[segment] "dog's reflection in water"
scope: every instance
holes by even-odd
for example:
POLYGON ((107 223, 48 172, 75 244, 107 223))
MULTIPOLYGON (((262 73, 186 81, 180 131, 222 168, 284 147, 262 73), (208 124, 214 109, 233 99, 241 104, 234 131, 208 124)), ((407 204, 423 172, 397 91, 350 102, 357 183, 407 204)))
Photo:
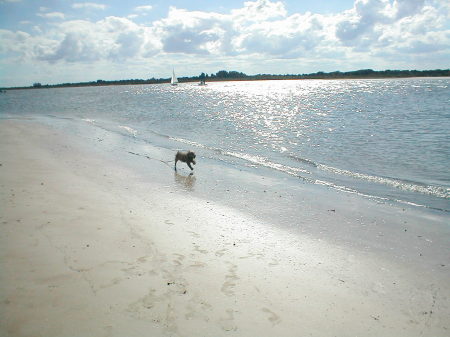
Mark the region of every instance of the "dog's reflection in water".
POLYGON ((188 176, 180 174, 175 171, 174 174, 176 184, 181 186, 182 187, 186 190, 191 191, 194 189, 195 181, 196 181, 196 177, 191 172, 188 176))

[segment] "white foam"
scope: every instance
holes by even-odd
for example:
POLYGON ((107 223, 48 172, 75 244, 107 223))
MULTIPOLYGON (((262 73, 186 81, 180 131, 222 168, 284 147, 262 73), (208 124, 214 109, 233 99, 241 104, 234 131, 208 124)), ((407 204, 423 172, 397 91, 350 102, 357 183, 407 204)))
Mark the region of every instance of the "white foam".
POLYGON ((130 127, 126 126, 121 126, 120 124, 119 128, 126 130, 126 131, 132 135, 134 136, 132 137, 136 137, 137 133, 137 130, 134 129, 130 127))
POLYGON ((83 121, 93 124, 95 123, 95 119, 91 119, 85 118, 86 119, 82 119, 83 121))
POLYGON ((318 164, 318 168, 335 174, 348 176, 350 177, 386 185, 390 186, 406 191, 416 192, 430 195, 442 198, 450 198, 450 190, 445 188, 436 186, 428 185, 423 185, 415 184, 411 182, 407 182, 390 178, 376 176, 354 172, 325 165, 321 164, 318 164))
POLYGON ((257 156, 251 155, 245 153, 229 152, 224 152, 224 154, 242 159, 243 159, 252 163, 267 167, 290 174, 296 176, 300 173, 311 174, 311 172, 303 169, 291 167, 286 165, 281 164, 272 162, 266 158, 261 156, 257 156))
POLYGON ((168 137, 172 140, 183 143, 197 147, 202 148, 209 148, 204 145, 196 142, 195 142, 180 138, 174 137, 168 137))

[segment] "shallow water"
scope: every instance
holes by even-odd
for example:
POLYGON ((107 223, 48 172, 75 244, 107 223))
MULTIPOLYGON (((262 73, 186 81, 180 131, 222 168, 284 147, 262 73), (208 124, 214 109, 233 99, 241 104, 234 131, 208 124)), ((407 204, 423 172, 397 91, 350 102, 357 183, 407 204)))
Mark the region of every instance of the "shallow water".
POLYGON ((207 87, 189 83, 176 86, 161 85, 92 87, 10 91, 0 96, 0 114, 2 118, 26 117, 43 118, 51 122, 60 120, 81 122, 143 142, 149 142, 165 148, 190 148, 206 158, 223 161, 228 165, 262 168, 275 174, 351 193, 355 193, 380 201, 404 203, 446 212, 450 211, 450 148, 449 144, 450 124, 450 78, 422 78, 418 79, 357 80, 314 80, 231 82, 209 83, 207 87))

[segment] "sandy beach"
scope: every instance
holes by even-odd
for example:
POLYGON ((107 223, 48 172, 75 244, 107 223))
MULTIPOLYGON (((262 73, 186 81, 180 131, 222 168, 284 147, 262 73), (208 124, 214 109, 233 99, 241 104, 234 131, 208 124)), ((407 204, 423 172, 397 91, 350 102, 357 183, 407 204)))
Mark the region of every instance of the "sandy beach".
MULTIPOLYGON (((232 180, 237 173, 230 170, 218 174, 218 168, 199 160, 193 176, 183 166, 177 174, 164 162, 142 158, 129 153, 123 154, 130 161, 138 161, 139 169, 110 153, 100 151, 98 138, 89 142, 33 121, 1 120, 0 125, 0 241, 0 336, 62 337, 67 336, 205 336, 450 336, 449 232, 433 233, 444 220, 424 217, 393 207, 366 200, 357 205, 348 196, 338 207, 309 190, 303 201, 305 232, 290 230, 278 224, 275 217, 270 216, 270 207, 260 212, 251 207, 256 191, 249 191, 249 197, 241 196, 239 204, 250 204, 248 213, 219 193, 206 197, 193 193, 192 189, 205 190, 232 180), (362 216, 371 219, 376 216, 377 226, 360 226, 362 216), (340 239, 333 240, 332 229, 340 227, 340 239), (350 237, 360 237, 359 244, 351 244, 350 237), (363 248, 366 241, 373 242, 368 249, 363 248), (400 226, 382 226, 391 222, 400 226), (320 222, 321 228, 311 229, 320 222)), ((242 173, 241 182, 248 178, 242 173)))

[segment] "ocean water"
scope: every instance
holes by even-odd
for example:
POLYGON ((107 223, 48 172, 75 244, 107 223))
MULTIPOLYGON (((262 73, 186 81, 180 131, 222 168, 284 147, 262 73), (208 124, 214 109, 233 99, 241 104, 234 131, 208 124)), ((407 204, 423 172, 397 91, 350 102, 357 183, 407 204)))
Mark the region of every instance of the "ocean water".
POLYGON ((83 123, 142 142, 147 142, 166 148, 191 149, 205 157, 238 167, 248 167, 291 179, 290 183, 297 181, 355 194, 381 202, 393 202, 443 212, 450 212, 450 78, 421 78, 417 79, 253 81, 245 82, 218 82, 199 87, 196 83, 181 84, 175 87, 166 84, 154 85, 91 87, 9 91, 0 95, 0 118, 32 118, 56 121, 63 119, 68 122, 83 123))

